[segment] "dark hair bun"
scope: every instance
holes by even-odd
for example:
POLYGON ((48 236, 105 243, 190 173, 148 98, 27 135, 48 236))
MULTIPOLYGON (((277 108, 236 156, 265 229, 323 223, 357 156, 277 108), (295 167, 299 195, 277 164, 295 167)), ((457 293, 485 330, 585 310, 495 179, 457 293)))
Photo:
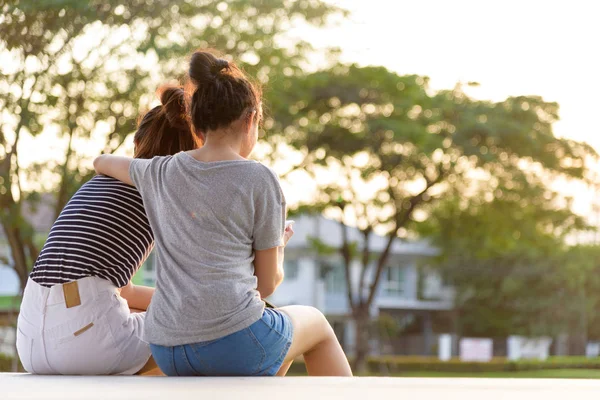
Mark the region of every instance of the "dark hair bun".
POLYGON ((205 84, 215 80, 222 71, 229 68, 229 63, 227 60, 215 57, 214 55, 208 52, 200 51, 196 51, 192 56, 190 61, 189 76, 197 85, 205 84))
POLYGON ((260 89, 249 80, 241 69, 234 63, 218 57, 210 51, 200 50, 193 53, 190 60, 189 73, 189 79, 192 84, 193 91, 189 103, 189 114, 191 122, 197 132, 207 133, 229 125, 243 116, 249 116, 251 111, 258 112, 261 99, 260 89))
POLYGON ((186 110, 184 89, 179 86, 165 85, 156 90, 162 104, 163 111, 170 125, 174 127, 184 127, 188 122, 186 110))

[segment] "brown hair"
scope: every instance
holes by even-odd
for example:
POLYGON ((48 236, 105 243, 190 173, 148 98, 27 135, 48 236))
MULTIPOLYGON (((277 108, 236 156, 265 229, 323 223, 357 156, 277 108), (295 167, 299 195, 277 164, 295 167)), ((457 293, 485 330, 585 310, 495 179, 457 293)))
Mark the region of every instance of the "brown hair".
POLYGON ((249 80, 241 69, 234 64, 222 58, 218 58, 209 51, 197 51, 191 55, 189 70, 189 75, 193 88, 190 106, 191 121, 196 130, 205 134, 208 130, 216 130, 227 126, 241 117, 245 113, 256 111, 258 119, 259 106, 261 101, 261 93, 260 88, 249 80))
POLYGON ((186 110, 184 90, 179 86, 164 85, 157 90, 157 94, 162 104, 153 108, 141 118, 134 136, 135 150, 134 157, 147 159, 156 156, 172 155, 182 151, 192 150, 202 146, 202 141, 196 134, 192 132, 186 110))

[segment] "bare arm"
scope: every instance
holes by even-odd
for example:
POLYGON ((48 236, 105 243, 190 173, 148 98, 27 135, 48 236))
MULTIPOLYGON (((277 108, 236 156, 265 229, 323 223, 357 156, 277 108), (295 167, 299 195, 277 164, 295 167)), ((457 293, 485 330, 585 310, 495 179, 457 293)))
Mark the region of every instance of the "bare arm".
POLYGON ((256 250, 254 262, 255 275, 258 281, 257 288, 262 298, 266 298, 272 294, 281 283, 284 277, 283 264, 283 247, 276 247, 265 250, 256 250))
POLYGON ((135 285, 130 281, 125 287, 121 288, 121 297, 127 300, 128 304, 130 308, 142 311, 146 311, 149 305, 155 290, 154 288, 145 286, 135 285))
POLYGON ((112 177, 130 185, 134 185, 129 174, 129 169, 132 159, 128 157, 117 156, 113 155, 103 154, 96 158, 93 163, 94 168, 97 173, 112 177))
MULTIPOLYGON (((255 275, 258 282, 257 289, 263 299, 274 293, 276 289, 282 282, 284 278, 283 259, 284 261, 284 246, 263 250, 256 250, 254 262, 255 275)), ((292 227, 288 226, 284 233, 284 244, 286 244, 294 233, 292 227)))

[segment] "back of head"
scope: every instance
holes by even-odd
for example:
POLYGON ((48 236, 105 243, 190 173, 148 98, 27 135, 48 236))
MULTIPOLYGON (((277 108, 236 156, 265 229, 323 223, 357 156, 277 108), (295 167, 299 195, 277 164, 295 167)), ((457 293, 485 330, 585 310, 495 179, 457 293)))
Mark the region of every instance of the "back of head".
POLYGON ((134 136, 135 150, 135 158, 150 158, 157 156, 173 155, 181 151, 193 150, 201 146, 201 140, 191 129, 185 106, 185 94, 183 88, 179 86, 165 85, 156 90, 162 104, 153 108, 142 117, 139 123, 138 128, 134 136))
POLYGON ((190 107, 191 120, 194 127, 198 132, 205 133, 229 126, 233 122, 239 119, 245 112, 258 111, 261 100, 261 93, 257 85, 253 84, 235 64, 222 59, 207 51, 197 51, 191 56, 189 71, 189 78, 194 87, 190 107))

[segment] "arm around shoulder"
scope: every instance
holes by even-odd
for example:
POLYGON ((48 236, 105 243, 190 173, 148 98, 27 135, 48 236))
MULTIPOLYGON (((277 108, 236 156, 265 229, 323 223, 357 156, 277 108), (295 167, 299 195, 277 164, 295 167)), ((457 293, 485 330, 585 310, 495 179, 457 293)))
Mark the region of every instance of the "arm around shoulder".
POLYGON ((97 173, 112 177, 130 185, 134 185, 129 173, 129 169, 132 161, 132 159, 128 157, 117 156, 113 155, 104 154, 95 158, 93 164, 94 168, 97 173))

